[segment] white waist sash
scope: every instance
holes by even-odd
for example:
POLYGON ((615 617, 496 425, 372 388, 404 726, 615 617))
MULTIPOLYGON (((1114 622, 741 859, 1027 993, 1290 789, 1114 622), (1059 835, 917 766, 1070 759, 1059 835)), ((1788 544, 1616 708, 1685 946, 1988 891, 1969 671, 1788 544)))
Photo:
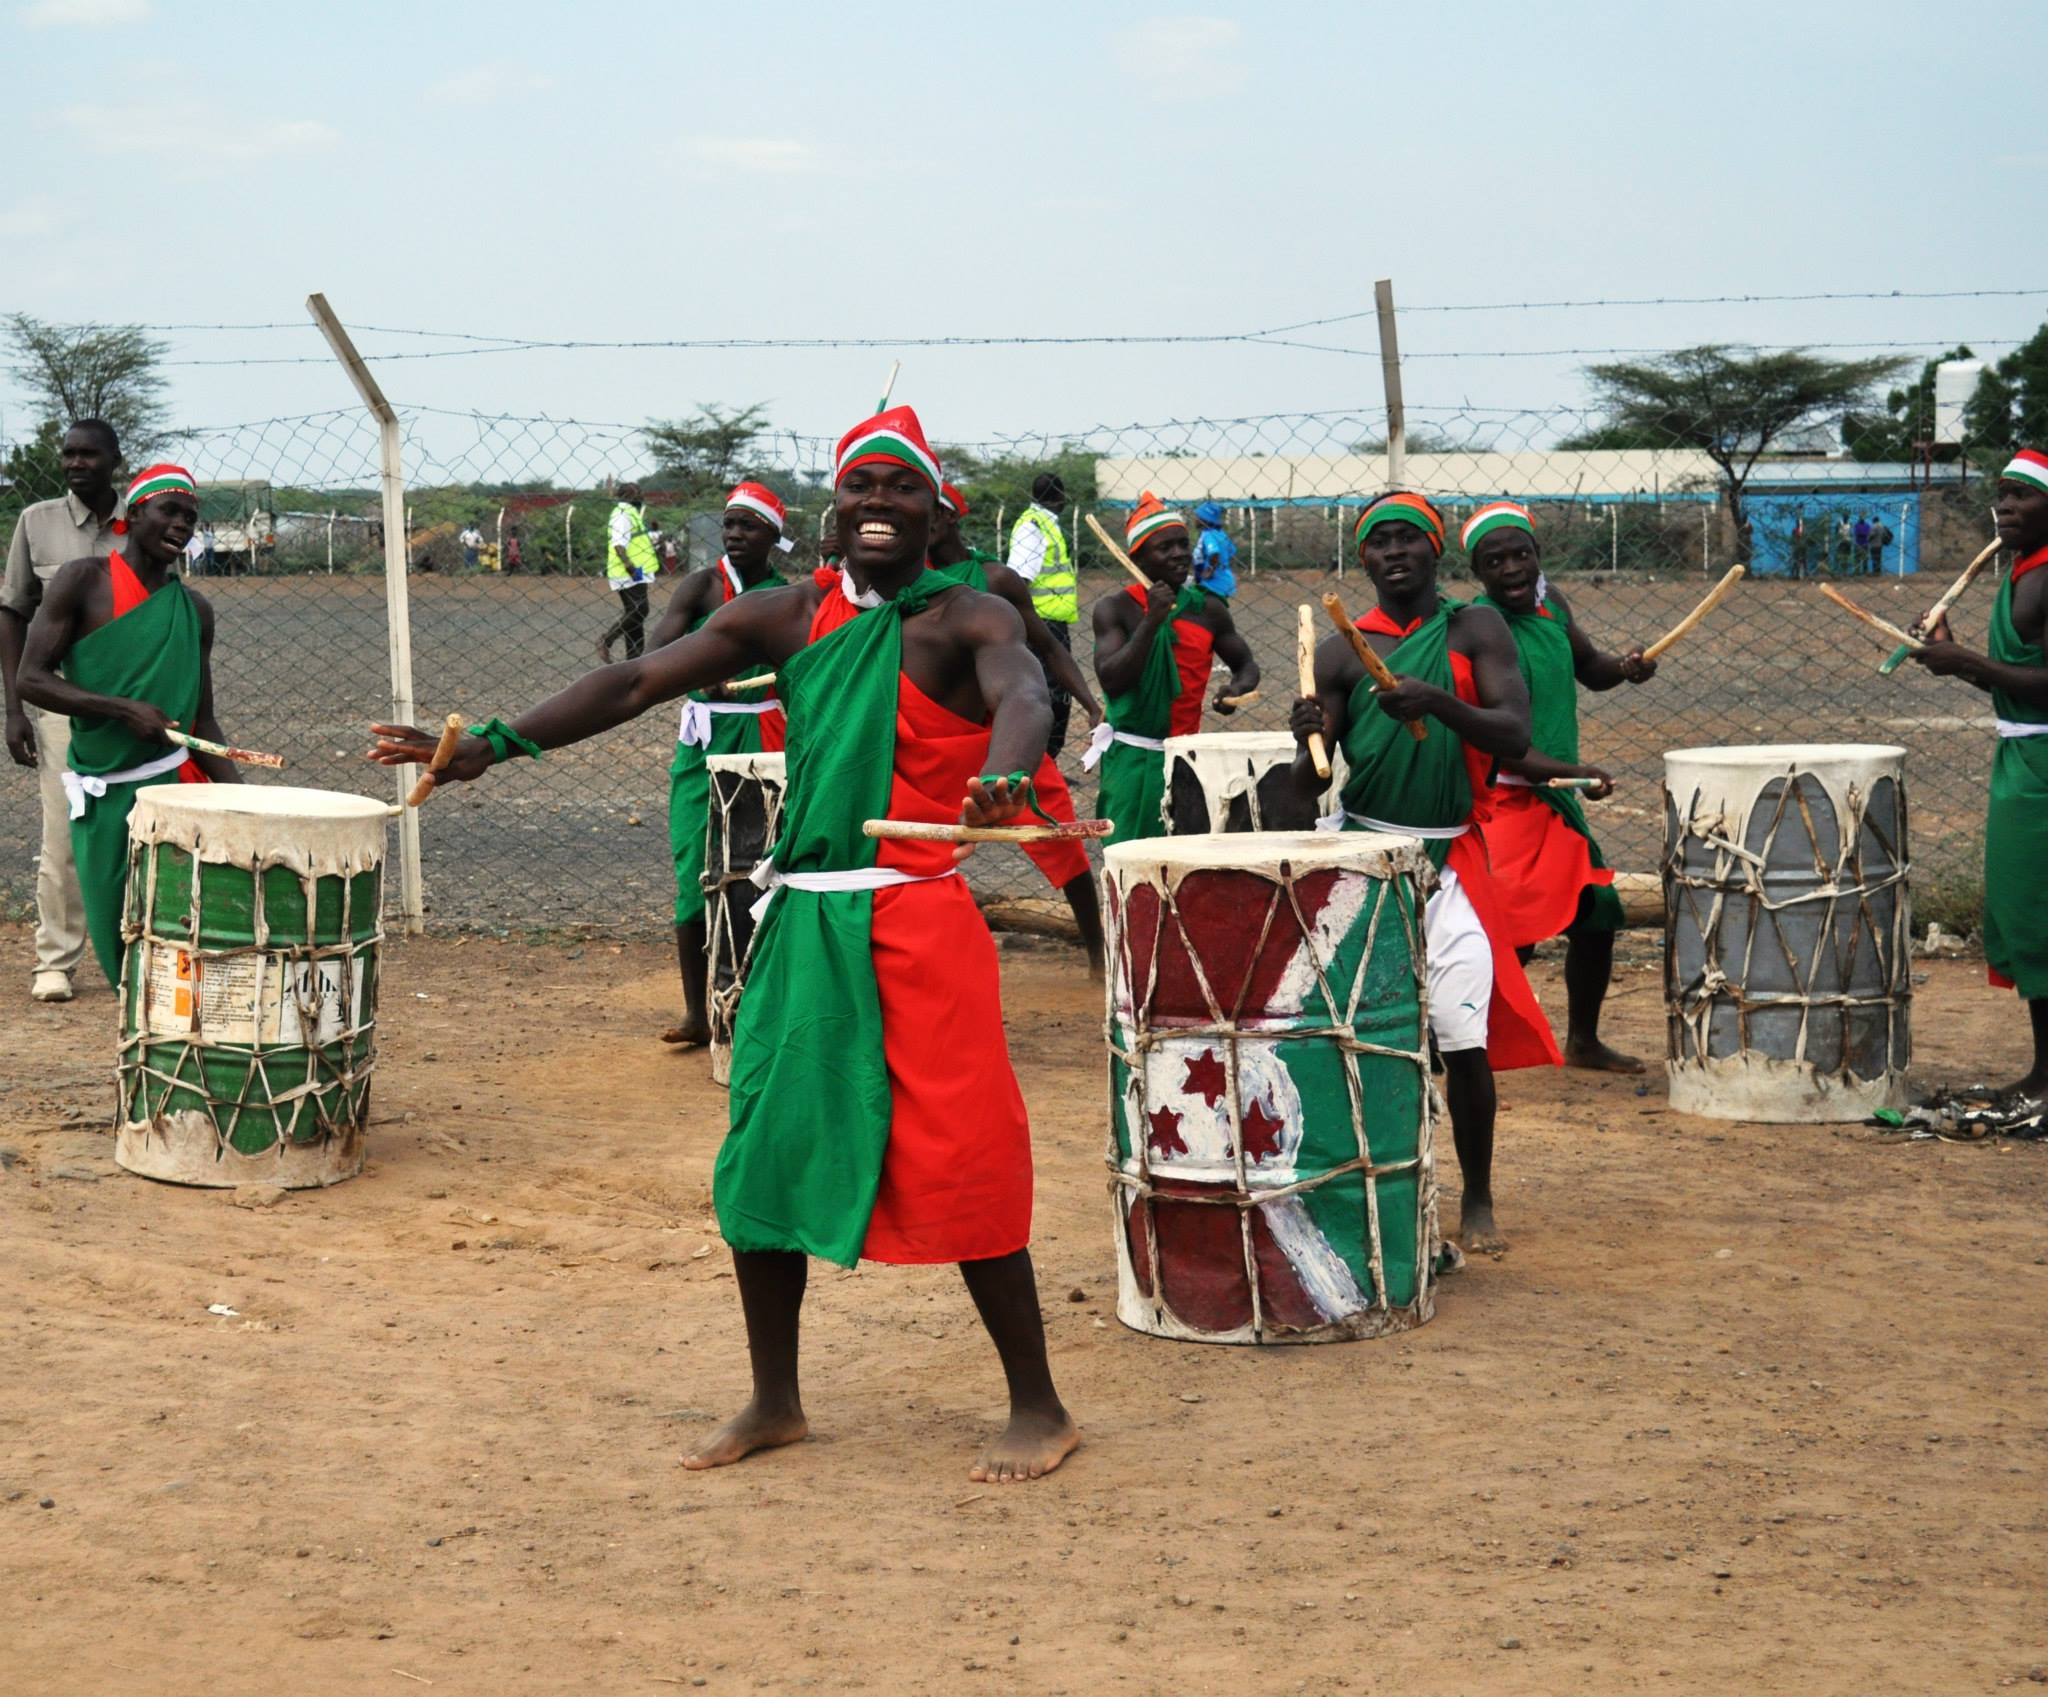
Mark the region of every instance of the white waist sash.
POLYGON ((85 817, 88 798, 103 798, 110 786, 138 782, 174 771, 190 757, 185 750, 175 748, 167 754, 129 769, 97 775, 78 774, 67 767, 61 770, 60 777, 67 800, 68 818, 75 820, 85 817))
POLYGON ((1092 729, 1082 760, 1083 770, 1092 770, 1100 761, 1113 741, 1157 752, 1164 753, 1165 739, 1146 737, 1116 729, 1105 720, 1092 729))
POLYGON ((748 877, 765 892, 751 907, 750 914, 757 925, 761 922, 777 890, 784 887, 802 891, 826 893, 874 890, 960 875, 956 867, 936 874, 914 875, 897 869, 880 867, 784 873, 777 869, 772 860, 765 860, 756 865, 748 877))
POLYGON ((1426 827, 1388 822, 1346 810, 1345 816, 1353 823, 1369 831, 1413 837, 1424 840, 1452 840, 1466 834, 1470 828, 1469 822, 1450 827, 1426 827))
POLYGON ((689 745, 708 747, 711 739, 713 714, 740 714, 759 715, 781 708, 779 700, 770 698, 763 701, 750 703, 701 701, 687 698, 683 704, 679 721, 678 742, 689 745))
POLYGON ((2019 738, 2048 735, 2048 723, 2028 723, 1997 719, 1996 724, 1997 734, 2002 738, 2019 738))

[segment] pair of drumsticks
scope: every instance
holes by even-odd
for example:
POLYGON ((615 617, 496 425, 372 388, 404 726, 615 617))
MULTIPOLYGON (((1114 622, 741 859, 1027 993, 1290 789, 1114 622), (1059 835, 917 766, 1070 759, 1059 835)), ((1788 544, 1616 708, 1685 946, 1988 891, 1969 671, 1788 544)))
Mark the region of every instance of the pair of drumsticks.
POLYGON ((1987 562, 1995 556, 2001 545, 1995 537, 1968 565, 1925 615, 1909 629, 1903 630, 1864 608, 1828 584, 1819 585, 1821 594, 1867 626, 1895 642, 1897 647, 1878 667, 1880 675, 1891 676, 1909 655, 1925 647, 1925 635, 1937 628, 1987 562))

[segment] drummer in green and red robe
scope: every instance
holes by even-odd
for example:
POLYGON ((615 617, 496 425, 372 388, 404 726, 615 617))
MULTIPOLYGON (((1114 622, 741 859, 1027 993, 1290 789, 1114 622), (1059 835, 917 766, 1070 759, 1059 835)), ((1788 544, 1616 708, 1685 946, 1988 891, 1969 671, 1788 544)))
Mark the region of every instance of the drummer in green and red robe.
POLYGON ((1514 949, 1490 869, 1479 798, 1497 761, 1523 758, 1530 746, 1529 702, 1512 637, 1496 610, 1442 596, 1436 583, 1445 530, 1440 512, 1421 494, 1383 495, 1364 509, 1354 528, 1354 544, 1379 601, 1356 626, 1399 678, 1395 688, 1376 689, 1348 642, 1334 633, 1319 645, 1315 660, 1316 696, 1298 698, 1289 719, 1298 747, 1292 777, 1305 800, 1322 792, 1308 749, 1313 733, 1344 750, 1350 773, 1342 791, 1343 829, 1417 835, 1439 871, 1439 884, 1424 912, 1431 1035, 1444 1064, 1447 1099, 1463 1182, 1460 1237, 1468 1251, 1506 1248, 1495 1221, 1491 1180, 1497 1100, 1494 1071, 1559 1063, 1559 1051, 1514 949), (1416 741, 1407 726, 1427 721, 1427 736, 1416 741))
POLYGON ((2013 555, 2013 566, 1998 591, 1991 610, 1986 655, 1957 644, 1945 616, 1911 657, 1935 675, 1957 677, 1991 696, 1999 740, 1992 764, 1984 853, 1983 944, 1992 984, 2015 989, 2028 1004, 2033 1050, 2031 1069, 2003 1091, 2016 1115, 2036 1111, 2048 1097, 2048 904, 2041 899, 2042 869, 2048 865, 2048 569, 2048 468, 2048 452, 2024 448, 2002 469, 1993 508, 1998 539, 2013 555))
POLYGON ((1610 870, 1589 827, 1581 795, 1600 800, 1612 793, 1613 779, 1603 768, 1581 763, 1577 688, 1604 691, 1649 680, 1657 668, 1639 646, 1617 656, 1598 649, 1541 569, 1541 552, 1530 513, 1516 502, 1496 501, 1478 507, 1461 529, 1461 542, 1484 591, 1475 604, 1492 607, 1507 622, 1530 698, 1532 746, 1524 758, 1501 761, 1493 787, 1481 792, 1487 846, 1508 935, 1526 962, 1536 944, 1562 934, 1566 939, 1564 978, 1568 1009, 1565 1065, 1638 1074, 1644 1063, 1601 1042, 1599 1018, 1612 977, 1614 938, 1625 922, 1610 870), (1588 778, 1587 790, 1541 788, 1552 778, 1588 778))
POLYGON ((161 783, 239 782, 232 762, 171 745, 162 733, 175 727, 217 742, 225 739, 215 717, 210 662, 215 620, 209 602, 185 586, 174 570, 199 521, 196 484, 184 468, 160 463, 140 473, 127 489, 125 518, 112 527, 121 540, 108 557, 73 560, 52 576, 26 636, 17 682, 22 699, 73 720, 68 769, 62 774, 89 938, 110 985, 121 981, 128 818, 139 790, 161 783))
MULTIPOLYGON (((685 1006, 684 1022, 661 1033, 663 1043, 695 1047, 708 1042, 706 900, 702 885, 710 791, 707 756, 780 751, 784 743, 784 717, 771 685, 739 690, 718 686, 691 694, 684 702, 670 774, 669 837, 676 884, 674 925, 685 1006)), ((728 494, 722 522, 724 553, 716 565, 683 576, 647 643, 657 649, 693 630, 738 595, 783 585, 774 560, 791 551, 785 502, 765 485, 744 480, 728 494)))
MULTIPOLYGON (((458 743, 444 780, 477 779, 495 762, 583 740, 696 688, 772 668, 788 720, 784 821, 734 1036, 728 1132, 716 1162, 712 1199, 735 1265, 753 1372, 753 1399, 684 1463, 713 1468, 807 1435, 798 1377, 798 1326, 810 1254, 848 1266, 861 1259, 910 1264, 957 1262, 1005 1370, 1011 1419, 969 1472, 976 1481, 1035 1480, 1058 1466, 1080 1439, 1052 1384, 1029 1246, 1032 1189, 1029 1125, 1005 1046, 995 946, 945 842, 867 839, 868 818, 976 825, 1016 821, 1027 793, 997 774, 1032 770, 1045 748, 1052 714, 1044 676, 1009 605, 929 571, 925 560, 942 475, 914 412, 899 407, 856 426, 838 444, 834 501, 842 563, 789 586, 741 595, 668 646, 590 674, 508 724, 492 719, 458 743)), ((378 726, 371 758, 392 765, 427 759, 435 738, 413 726, 378 726)))
MULTIPOLYGON (((1058 687, 1082 705, 1092 727, 1103 720, 1103 711, 1067 646, 1053 637, 1034 607, 1029 582, 993 556, 968 545, 961 534, 961 522, 971 510, 965 496, 949 482, 944 482, 935 516, 929 561, 933 569, 976 590, 998 595, 1017 611, 1024 624, 1027 643, 1045 671, 1049 685, 1058 687)), ((1100 977, 1104 968, 1104 938, 1096 889, 1084 844, 1072 839, 1027 844, 1023 850, 1070 907, 1093 975, 1100 977)), ((1055 821, 1072 822, 1077 818, 1071 792, 1049 752, 1031 774, 1039 806, 1055 821)))
POLYGON ((1164 738, 1198 733, 1213 656, 1231 669, 1213 704, 1220 715, 1234 712, 1226 700, 1257 688, 1260 667, 1232 618, 1228 601, 1191 583, 1192 549, 1186 519, 1146 490, 1126 522, 1124 550, 1150 581, 1149 590, 1133 584, 1098 601, 1092 610, 1095 670, 1107 701, 1107 718, 1095 727, 1083 759, 1084 770, 1100 765, 1098 813, 1115 822, 1114 844, 1164 835, 1162 811, 1166 785, 1164 738))

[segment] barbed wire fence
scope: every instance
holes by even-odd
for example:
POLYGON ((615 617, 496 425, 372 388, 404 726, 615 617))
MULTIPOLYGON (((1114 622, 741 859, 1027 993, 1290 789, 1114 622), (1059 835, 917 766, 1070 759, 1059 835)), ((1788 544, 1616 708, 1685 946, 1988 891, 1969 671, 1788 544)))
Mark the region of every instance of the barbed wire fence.
MULTIPOLYGON (((1037 471, 1062 474, 1082 594, 1073 647, 1092 677, 1089 606, 1127 581, 1080 522, 1093 509, 1115 535, 1123 513, 1147 489, 1184 510, 1215 501, 1238 548, 1233 616, 1267 672, 1260 702, 1210 729, 1281 731, 1291 699, 1296 605, 1337 587, 1357 612, 1372 601, 1348 541, 1359 506, 1393 482, 1430 493, 1455 524, 1483 500, 1511 497, 1533 508, 1547 571, 1602 647, 1649 641, 1678 621, 1738 552, 1720 471, 1683 445, 1609 450, 1562 447, 1602 422, 1589 408, 1406 409, 1398 464, 1386 452, 1388 410, 1377 402, 1349 410, 1187 419, 948 442, 942 416, 924 419, 970 507, 967 540, 1000 558, 1037 471)), ((1921 913, 1965 923, 1972 917, 1993 722, 1986 697, 1911 669, 1879 678, 1882 647, 1815 594, 1809 578, 1851 579, 1864 604, 1903 626, 1990 536, 1991 468, 1956 462, 1908 465, 1789 455, 1760 460, 1743 489, 1752 577, 1644 686, 1582 696, 1584 758, 1614 772, 1619 788, 1592 816, 1612 865, 1652 870, 1662 841, 1661 756, 1668 748, 1758 742, 1900 742, 1906 749, 1921 913), (1883 546, 1856 540, 1858 522, 1890 532, 1883 546)), ((662 463, 642 426, 401 408, 412 687, 420 718, 508 716, 590 668, 617 601, 605 584, 606 526, 618 481, 638 479, 678 573, 716 562, 723 487, 740 475, 766 480, 789 500, 798 548, 782 569, 809 570, 830 487, 830 440, 765 429, 681 464, 662 463)), ((362 760, 368 723, 388 716, 394 696, 376 422, 354 408, 184 432, 177 451, 204 485, 202 545, 191 574, 218 611, 215 671, 219 719, 232 739, 286 756, 285 782, 385 796, 390 780, 362 760)), ((651 935, 665 928, 673 895, 666 834, 667 776, 677 716, 667 711, 439 796, 420 815, 427 922, 440 927, 651 935)), ((8 765, 0 777, 0 896, 10 913, 28 914, 38 811, 33 774, 8 765)), ((984 852, 969 863, 978 895, 1022 924, 1065 911, 1023 857, 984 852)), ((62 494, 53 462, 44 486, 24 478, 0 495, 0 529, 26 501, 62 494)), ((1095 792, 1078 759, 1086 731, 1077 718, 1061 760, 1085 812, 1095 792)), ((1961 610, 1965 639, 1982 635, 1988 589, 1961 610)), ((1477 593, 1456 550, 1445 562, 1448 593, 1477 593)), ((666 572, 653 594, 656 614, 675 580, 666 572)))

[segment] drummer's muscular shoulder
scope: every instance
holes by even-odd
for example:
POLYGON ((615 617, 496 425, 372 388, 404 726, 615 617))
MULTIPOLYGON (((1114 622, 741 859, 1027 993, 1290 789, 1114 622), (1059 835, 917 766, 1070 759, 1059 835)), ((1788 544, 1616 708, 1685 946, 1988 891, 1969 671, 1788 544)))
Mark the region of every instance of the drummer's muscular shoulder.
POLYGON ((2030 642, 2040 643, 2048 623, 2048 570, 2036 570, 2020 578, 2014 587, 2012 611, 2014 623, 2019 635, 2030 642))

